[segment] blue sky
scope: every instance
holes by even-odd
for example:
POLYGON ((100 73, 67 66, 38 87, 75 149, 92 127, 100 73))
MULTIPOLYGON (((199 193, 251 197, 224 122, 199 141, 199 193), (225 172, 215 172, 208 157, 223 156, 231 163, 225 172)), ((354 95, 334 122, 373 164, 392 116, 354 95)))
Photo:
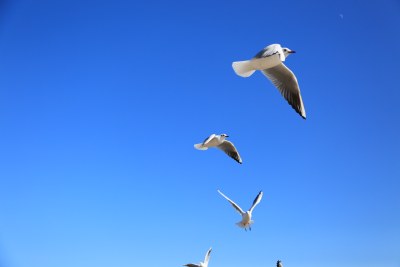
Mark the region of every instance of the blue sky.
POLYGON ((278 3, 270 1, 199 1, 46 1, 2 0, 0 7, 0 267, 176 266, 202 260, 207 249, 212 246, 210 266, 273 266, 281 258, 285 267, 348 266, 400 266, 400 126, 399 115, 400 5, 399 1, 287 1, 278 3), (248 59, 270 43, 278 43, 297 51, 285 63, 297 75, 307 113, 306 122, 295 113, 268 80, 259 72, 246 79, 236 76, 231 67, 232 61, 248 59), (244 163, 240 165, 216 150, 198 151, 192 147, 212 133, 227 133, 240 151, 244 163), (259 190, 264 190, 264 197, 253 213, 255 222, 251 233, 234 226, 240 217, 217 192, 218 188, 244 208, 248 208, 259 190))

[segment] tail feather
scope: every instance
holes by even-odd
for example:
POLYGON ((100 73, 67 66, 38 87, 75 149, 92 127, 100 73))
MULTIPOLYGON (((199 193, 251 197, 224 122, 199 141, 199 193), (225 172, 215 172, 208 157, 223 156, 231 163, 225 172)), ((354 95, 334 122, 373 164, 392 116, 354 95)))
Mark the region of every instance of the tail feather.
POLYGON ((203 146, 202 144, 195 144, 194 147, 199 150, 207 150, 208 148, 203 146))
POLYGON ((244 222, 240 221, 236 223, 237 226, 241 228, 246 228, 246 226, 242 223, 244 222))
POLYGON ((236 74, 242 77, 248 77, 252 75, 255 71, 250 62, 250 60, 246 60, 248 61, 240 61, 234 62, 233 61, 232 66, 236 74))
POLYGON ((240 221, 235 224, 241 228, 247 228, 251 226, 254 222, 255 221, 251 220, 249 222, 245 224, 243 221, 240 221))

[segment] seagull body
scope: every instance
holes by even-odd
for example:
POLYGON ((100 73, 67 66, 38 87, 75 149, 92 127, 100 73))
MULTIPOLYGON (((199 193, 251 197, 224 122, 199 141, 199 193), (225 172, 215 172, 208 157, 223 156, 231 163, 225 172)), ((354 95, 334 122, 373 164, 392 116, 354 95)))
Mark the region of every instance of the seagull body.
POLYGON ((282 95, 299 115, 305 119, 306 119, 306 114, 299 87, 296 77, 290 69, 286 67, 283 63, 290 54, 294 53, 296 52, 287 48, 283 48, 278 44, 273 44, 266 47, 258 53, 252 59, 244 61, 237 61, 232 63, 232 66, 236 74, 242 77, 250 77, 256 70, 260 70, 278 89, 282 95))
POLYGON ((223 134, 220 135, 212 134, 201 143, 199 144, 195 144, 194 147, 199 150, 206 150, 211 147, 214 147, 219 149, 226 153, 229 156, 235 160, 239 163, 242 164, 242 160, 237 150, 234 145, 229 141, 225 139, 230 136, 223 134))
POLYGON ((224 198, 228 200, 235 209, 241 214, 242 218, 243 219, 235 224, 238 225, 238 226, 247 230, 248 227, 251 232, 251 224, 255 223, 253 222, 255 221, 251 220, 252 216, 252 212, 256 205, 261 201, 263 194, 263 193, 261 190, 258 194, 254 200, 252 205, 250 209, 248 211, 244 212, 236 203, 231 200, 226 196, 219 190, 218 191, 224 198))
POLYGON ((183 265, 183 266, 192 267, 207 267, 208 265, 208 263, 210 258, 210 254, 212 250, 212 248, 210 248, 207 252, 205 256, 204 262, 200 262, 199 264, 193 264, 191 263, 183 265))

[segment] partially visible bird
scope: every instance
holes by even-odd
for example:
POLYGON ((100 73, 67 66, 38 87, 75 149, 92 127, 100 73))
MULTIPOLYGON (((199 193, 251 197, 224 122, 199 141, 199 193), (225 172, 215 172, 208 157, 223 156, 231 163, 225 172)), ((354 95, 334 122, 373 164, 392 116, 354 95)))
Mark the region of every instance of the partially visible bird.
POLYGON ((197 264, 193 264, 191 263, 183 265, 183 266, 192 267, 207 267, 208 265, 209 260, 210 258, 210 254, 212 250, 212 248, 210 248, 207 252, 205 256, 204 262, 200 262, 197 266, 197 264))
POLYGON ((283 266, 280 260, 278 260, 277 263, 277 267, 283 267, 283 266))
POLYGON ((282 95, 299 115, 305 119, 306 119, 306 113, 300 92, 300 90, 297 79, 293 72, 283 64, 284 60, 291 54, 296 52, 287 48, 282 48, 280 44, 273 44, 266 47, 258 53, 251 60, 233 62, 232 66, 236 74, 242 77, 250 77, 256 70, 260 70, 278 89, 282 95))
POLYGON ((235 224, 242 228, 244 228, 247 232, 247 229, 248 227, 251 232, 251 224, 255 223, 251 220, 252 216, 252 211, 261 200, 264 192, 260 191, 254 200, 252 205, 250 209, 249 210, 245 212, 234 202, 226 196, 219 190, 218 191, 224 198, 228 200, 235 209, 241 214, 242 218, 243 219, 235 224))
POLYGON ((242 160, 237 150, 234 145, 229 141, 225 139, 230 136, 226 135, 228 134, 215 135, 217 134, 212 134, 207 138, 202 142, 204 143, 195 144, 194 147, 199 150, 206 150, 211 147, 215 147, 222 150, 224 152, 229 156, 239 163, 242 164, 242 160))

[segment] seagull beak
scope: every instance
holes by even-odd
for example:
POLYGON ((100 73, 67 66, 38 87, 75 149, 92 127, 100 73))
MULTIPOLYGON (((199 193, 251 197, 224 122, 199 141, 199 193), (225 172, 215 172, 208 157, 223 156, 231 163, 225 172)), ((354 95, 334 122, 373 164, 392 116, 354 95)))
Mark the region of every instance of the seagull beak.
POLYGON ((296 51, 292 50, 291 49, 290 53, 296 53, 296 51))

